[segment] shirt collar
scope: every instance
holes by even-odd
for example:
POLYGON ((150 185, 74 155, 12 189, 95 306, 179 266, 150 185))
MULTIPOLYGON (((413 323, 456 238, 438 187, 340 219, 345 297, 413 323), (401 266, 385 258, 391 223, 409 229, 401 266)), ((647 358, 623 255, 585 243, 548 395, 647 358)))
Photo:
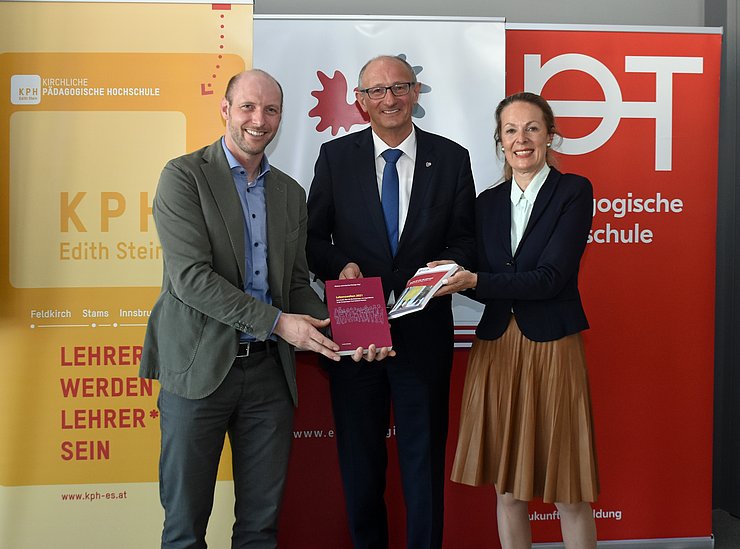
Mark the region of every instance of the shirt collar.
POLYGON ((516 205, 522 195, 530 204, 534 204, 535 201, 538 194, 549 174, 550 168, 546 163, 541 170, 537 173, 524 191, 521 190, 512 175, 512 182, 510 196, 512 204, 516 205))
POLYGON ((387 144, 373 131, 372 132, 374 147, 375 158, 377 159, 384 151, 390 148, 401 150, 406 155, 413 161, 415 161, 416 147, 416 137, 415 128, 412 124, 412 130, 408 137, 396 147, 391 147, 387 144))
MULTIPOLYGON (((244 170, 244 168, 227 147, 225 143, 225 138, 221 137, 221 144, 227 160, 230 169, 233 170, 236 168, 244 170)), ((260 171, 256 180, 260 180, 270 169, 269 161, 266 154, 263 154, 260 166, 260 171)))

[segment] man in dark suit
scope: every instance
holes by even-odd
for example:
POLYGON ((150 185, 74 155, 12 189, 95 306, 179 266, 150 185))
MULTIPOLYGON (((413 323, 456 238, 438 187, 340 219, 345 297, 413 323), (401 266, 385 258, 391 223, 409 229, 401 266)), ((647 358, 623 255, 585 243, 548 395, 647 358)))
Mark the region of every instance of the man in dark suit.
POLYGON ((229 83, 220 109, 227 126, 225 136, 209 146, 169 162, 162 172, 152 208, 164 256, 164 275, 161 295, 152 310, 146 333, 140 376, 160 380, 159 406, 161 417, 160 495, 165 514, 161 548, 204 548, 206 528, 212 506, 218 465, 227 431, 231 442, 236 503, 232 547, 276 548, 277 521, 290 449, 293 410, 297 397, 293 346, 318 352, 336 361, 338 346, 319 332, 328 322, 326 308, 310 286, 305 254, 306 218, 305 192, 296 182, 269 163, 263 152, 278 131, 282 110, 282 91, 277 81, 263 71, 253 70, 237 74, 229 83))
MULTIPOLYGON (((468 151, 450 140, 423 131, 412 124, 412 113, 421 89, 412 68, 400 57, 380 56, 368 62, 360 72, 356 96, 361 107, 369 114, 371 128, 330 141, 321 147, 310 192, 307 251, 310 269, 322 280, 381 276, 386 297, 399 296, 408 280, 418 268, 433 260, 452 260, 465 267, 474 259, 474 187, 468 151), (387 179, 395 188, 387 187, 384 175, 394 162, 397 173, 387 179), (389 210, 386 198, 396 194, 389 210), (388 154, 387 149, 402 151, 388 154)), ((432 300, 424 310, 390 321, 395 355, 380 364, 359 366, 346 361, 328 366, 340 464, 352 540, 356 548, 387 548, 388 532, 384 496, 387 459, 386 440, 392 403, 407 516, 407 543, 409 548, 437 548, 442 546, 445 450, 448 422, 449 383, 453 348, 453 324, 450 296, 432 300)))

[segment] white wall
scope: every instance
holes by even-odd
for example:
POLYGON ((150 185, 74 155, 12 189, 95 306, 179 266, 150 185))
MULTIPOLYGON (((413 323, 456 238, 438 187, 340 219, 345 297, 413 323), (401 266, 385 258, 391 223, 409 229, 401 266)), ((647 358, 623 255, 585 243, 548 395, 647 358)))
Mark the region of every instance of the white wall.
POLYGON ((530 0, 526 2, 514 2, 509 0, 290 0, 255 0, 255 14, 371 15, 467 16, 505 17, 509 22, 524 23, 616 24, 678 26, 704 26, 705 0, 530 0))

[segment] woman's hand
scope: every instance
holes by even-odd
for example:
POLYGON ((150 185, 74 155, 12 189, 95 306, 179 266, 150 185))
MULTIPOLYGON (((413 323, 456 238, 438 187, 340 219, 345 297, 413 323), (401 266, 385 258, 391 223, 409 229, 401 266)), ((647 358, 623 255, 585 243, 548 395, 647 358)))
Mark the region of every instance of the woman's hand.
MULTIPOLYGON (((438 297, 466 290, 477 286, 477 274, 467 270, 463 267, 459 266, 457 271, 445 281, 443 281, 443 285, 435 292, 434 297, 438 297)), ((435 267, 439 265, 455 263, 450 260, 440 260, 427 263, 427 267, 435 267)))

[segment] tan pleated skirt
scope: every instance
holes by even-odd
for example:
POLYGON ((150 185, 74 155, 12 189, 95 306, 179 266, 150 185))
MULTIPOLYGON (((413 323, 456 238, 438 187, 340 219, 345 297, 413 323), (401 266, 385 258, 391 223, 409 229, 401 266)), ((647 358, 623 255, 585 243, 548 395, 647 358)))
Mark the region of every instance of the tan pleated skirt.
POLYGON ((512 317, 506 332, 496 340, 475 340, 470 355, 464 386, 458 443, 451 476, 453 481, 476 486, 493 484, 499 494, 510 493, 517 499, 527 501, 540 497, 546 502, 574 503, 595 501, 599 491, 598 473, 588 379, 581 335, 576 334, 548 342, 533 342, 523 335, 512 317))

